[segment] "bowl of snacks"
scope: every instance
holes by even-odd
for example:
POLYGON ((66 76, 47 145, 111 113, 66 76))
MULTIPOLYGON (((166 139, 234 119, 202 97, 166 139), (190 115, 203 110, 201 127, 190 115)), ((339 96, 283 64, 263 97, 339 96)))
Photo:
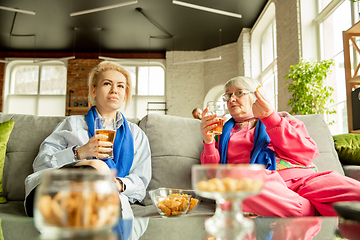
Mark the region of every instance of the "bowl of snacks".
POLYGON ((34 210, 34 217, 35 227, 44 235, 60 237, 73 237, 89 235, 99 232, 107 232, 117 223, 120 211, 120 201, 114 181, 112 172, 104 172, 93 170, 59 169, 61 170, 46 170, 42 175, 43 180, 36 192, 34 210))
POLYGON ((199 201, 198 196, 191 190, 178 189, 170 188, 160 188, 149 191, 149 195, 152 201, 160 215, 164 217, 182 216, 191 212, 197 205, 199 201))
POLYGON ((214 234, 216 238, 227 238, 231 235, 230 239, 241 238, 238 234, 244 230, 249 231, 253 228, 255 222, 243 216, 242 207, 242 201, 248 197, 259 194, 263 187, 265 176, 264 165, 256 164, 208 164, 204 165, 192 165, 192 186, 195 192, 202 197, 216 200, 216 210, 214 215, 205 221, 205 228, 208 233, 214 234))
POLYGON ((192 168, 192 184, 197 194, 203 197, 216 200, 223 199, 230 199, 237 198, 244 199, 249 196, 258 194, 263 187, 264 183, 263 181, 264 175, 264 166, 257 164, 228 164, 224 165, 220 164, 209 164, 205 165, 194 165, 192 168))
POLYGON ((199 205, 200 197, 200 196, 196 194, 194 190, 185 190, 181 189, 182 192, 188 195, 191 195, 191 200, 189 208, 187 212, 185 213, 188 214, 189 214, 189 213, 194 211, 195 208, 199 205))

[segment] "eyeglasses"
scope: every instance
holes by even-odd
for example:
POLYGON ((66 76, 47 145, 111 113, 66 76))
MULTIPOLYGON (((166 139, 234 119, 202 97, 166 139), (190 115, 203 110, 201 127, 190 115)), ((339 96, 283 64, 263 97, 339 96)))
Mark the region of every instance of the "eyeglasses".
POLYGON ((232 95, 234 95, 235 98, 239 98, 243 96, 244 94, 253 93, 253 92, 247 90, 243 90, 239 89, 237 90, 232 93, 225 93, 222 97, 223 101, 225 102, 229 101, 232 95))

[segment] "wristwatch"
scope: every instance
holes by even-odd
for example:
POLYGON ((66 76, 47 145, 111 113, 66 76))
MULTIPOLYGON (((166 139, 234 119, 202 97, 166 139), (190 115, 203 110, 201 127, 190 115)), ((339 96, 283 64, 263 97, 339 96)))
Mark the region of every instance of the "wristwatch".
POLYGON ((81 147, 79 145, 75 145, 72 149, 74 156, 74 160, 81 160, 80 156, 78 152, 78 148, 81 147))
POLYGON ((126 190, 126 186, 121 179, 117 178, 115 179, 117 179, 119 183, 122 188, 121 187, 122 191, 120 192, 124 192, 126 190))

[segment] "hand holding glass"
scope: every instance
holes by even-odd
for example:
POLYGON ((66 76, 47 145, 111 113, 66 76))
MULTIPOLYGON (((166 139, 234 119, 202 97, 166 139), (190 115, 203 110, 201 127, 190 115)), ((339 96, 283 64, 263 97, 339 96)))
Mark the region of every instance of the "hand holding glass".
POLYGON ((221 135, 223 127, 224 121, 223 117, 226 113, 226 109, 225 104, 223 101, 211 101, 207 103, 207 105, 208 111, 206 115, 210 115, 215 114, 217 115, 218 122, 216 123, 218 124, 217 127, 209 131, 208 134, 215 135, 221 135))
MULTIPOLYGON (((104 141, 109 142, 113 144, 114 142, 116 131, 116 122, 114 118, 96 118, 95 121, 95 134, 97 135, 99 134, 109 136, 105 139, 100 139, 97 141, 104 141)), ((98 153, 102 154, 106 154, 111 158, 113 157, 113 153, 112 146, 99 146, 102 148, 111 148, 111 151, 107 151, 103 152, 99 151, 98 153)))

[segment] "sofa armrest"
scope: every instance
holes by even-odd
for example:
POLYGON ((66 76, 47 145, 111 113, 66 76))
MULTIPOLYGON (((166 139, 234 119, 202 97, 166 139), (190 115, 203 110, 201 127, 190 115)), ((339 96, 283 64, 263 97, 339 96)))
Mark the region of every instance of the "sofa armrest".
POLYGON ((356 179, 356 180, 360 181, 360 166, 358 165, 343 165, 344 172, 346 176, 356 179))

